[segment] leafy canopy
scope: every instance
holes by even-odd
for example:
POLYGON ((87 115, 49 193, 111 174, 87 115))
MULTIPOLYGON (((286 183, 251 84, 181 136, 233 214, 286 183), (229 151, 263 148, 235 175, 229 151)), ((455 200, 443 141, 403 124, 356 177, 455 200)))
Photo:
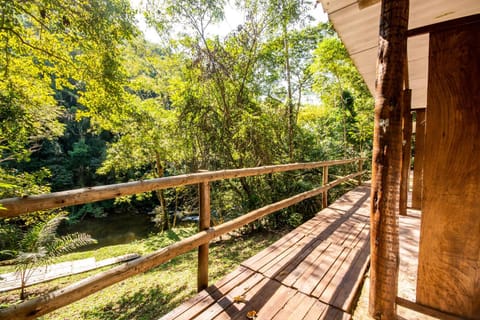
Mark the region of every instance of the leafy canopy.
MULTIPOLYGON (((35 189, 33 185, 24 187, 15 176, 19 174, 13 168, 16 162, 29 160, 31 153, 40 149, 45 139, 53 139, 63 134, 64 126, 59 120, 64 111, 59 105, 63 102, 55 99, 56 90, 69 89, 79 94, 82 105, 100 113, 107 106, 114 104, 118 107, 122 89, 120 79, 122 75, 119 62, 120 58, 119 45, 135 33, 134 20, 134 12, 130 9, 128 0, 76 0, 72 1, 52 0, 4 0, 0 9, 0 120, 0 175, 7 181, 2 184, 2 196, 13 196, 24 190, 30 193, 35 189)), ((44 175, 39 171, 38 177, 44 175)))

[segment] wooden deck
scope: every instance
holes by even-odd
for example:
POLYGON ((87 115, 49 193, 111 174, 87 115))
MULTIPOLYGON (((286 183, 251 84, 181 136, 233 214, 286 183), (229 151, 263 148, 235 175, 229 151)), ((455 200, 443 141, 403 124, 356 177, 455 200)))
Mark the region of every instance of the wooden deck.
POLYGON ((221 280, 170 312, 160 319, 247 319, 247 312, 255 311, 258 319, 350 319, 353 305, 369 261, 369 199, 370 190, 368 186, 361 186, 349 192, 305 223, 283 237, 269 247, 242 263, 238 268, 221 280))

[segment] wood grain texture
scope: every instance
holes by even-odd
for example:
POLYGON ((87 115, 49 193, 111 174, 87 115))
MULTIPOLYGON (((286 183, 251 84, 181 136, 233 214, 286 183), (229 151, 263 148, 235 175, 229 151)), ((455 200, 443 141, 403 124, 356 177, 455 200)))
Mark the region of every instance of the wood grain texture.
MULTIPOLYGON (((211 222, 210 201, 210 187, 208 182, 204 182, 199 184, 199 201, 200 205, 199 224, 199 231, 209 230, 211 222)), ((197 280, 197 288, 198 292, 208 287, 208 276, 209 254, 209 244, 207 243, 198 247, 198 257, 197 280)))
MULTIPOLYGON (((216 297, 214 302, 207 308, 206 308, 199 314, 194 317, 176 318, 177 320, 182 319, 188 320, 194 318, 200 320, 209 320, 214 318, 228 309, 232 310, 239 309, 238 307, 244 304, 235 302, 235 297, 244 296, 246 301, 246 299, 250 299, 252 292, 251 288, 261 288, 266 281, 264 277, 257 273, 256 273, 244 282, 240 283, 236 283, 236 286, 231 289, 228 293, 220 297, 216 297)), ((198 313, 198 306, 194 306, 188 310, 193 314, 198 313)))
POLYGON ((369 309, 370 315, 377 319, 396 319, 396 299, 398 283, 399 248, 398 221, 400 185, 402 156, 402 140, 401 112, 403 83, 407 50, 407 36, 409 5, 409 0, 383 0, 381 6, 375 94, 375 116, 372 161, 371 220, 371 255, 370 298, 369 309))
POLYGON ((275 314, 274 320, 290 320, 303 319, 306 314, 316 300, 312 298, 299 292, 297 292, 279 312, 275 314))
MULTIPOLYGON (((322 175, 322 180, 323 184, 321 185, 326 185, 328 182, 328 166, 324 166, 323 168, 322 175)), ((322 195, 322 207, 325 208, 328 206, 328 191, 325 191, 322 195)))
POLYGON ((421 210, 422 206, 423 188, 423 172, 424 166, 425 144, 426 117, 426 113, 425 109, 416 110, 415 150, 414 161, 414 174, 413 179, 412 202, 412 208, 415 209, 421 210))
MULTIPOLYGON (((407 209, 408 193, 410 172, 411 158, 412 125, 411 102, 411 89, 405 89, 403 93, 402 120, 402 132, 403 136, 402 157, 402 165, 400 195, 400 215, 407 215, 407 209)), ((406 76, 408 79, 408 74, 406 76)))
POLYGON ((480 22, 463 27, 430 34, 429 87, 428 98, 425 164, 424 173, 424 195, 420 242, 419 263, 417 290, 417 302, 430 307, 471 319, 480 319, 480 195, 480 69, 480 22))
POLYGON ((397 304, 404 307, 410 309, 408 310, 413 310, 426 315, 443 320, 464 320, 464 319, 457 316, 451 315, 441 311, 427 307, 400 297, 397 297, 397 304))

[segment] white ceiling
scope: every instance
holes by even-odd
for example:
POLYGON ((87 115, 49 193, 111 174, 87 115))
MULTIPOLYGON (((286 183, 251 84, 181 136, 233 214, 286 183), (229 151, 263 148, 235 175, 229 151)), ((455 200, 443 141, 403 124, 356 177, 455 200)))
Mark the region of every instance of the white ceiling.
MULTIPOLYGON (((320 0, 324 9, 328 14, 330 20, 346 47, 355 64, 365 80, 373 95, 375 79, 380 10, 380 2, 360 10, 357 0, 320 0)), ((480 13, 480 0, 410 0, 409 30, 416 28, 480 13)), ((412 108, 426 108, 428 57, 428 34, 408 38, 409 85, 412 90, 412 108)))

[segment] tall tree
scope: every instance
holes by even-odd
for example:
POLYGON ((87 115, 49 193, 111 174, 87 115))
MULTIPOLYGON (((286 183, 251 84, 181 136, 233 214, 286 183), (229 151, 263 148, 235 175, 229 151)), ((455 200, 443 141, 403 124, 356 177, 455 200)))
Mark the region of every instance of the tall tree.
MULTIPOLYGON (((125 88, 123 109, 112 112, 108 118, 102 118, 92 113, 92 119, 98 122, 101 128, 108 129, 113 136, 113 141, 108 145, 106 158, 98 172, 106 174, 115 169, 116 174, 143 168, 141 175, 135 178, 163 177, 167 163, 183 158, 182 152, 181 139, 177 139, 175 125, 177 117, 176 111, 172 109, 168 89, 169 79, 174 78, 176 70, 181 62, 176 56, 162 49, 158 46, 146 43, 143 39, 138 38, 130 44, 125 44, 123 50, 125 57, 123 64, 124 70, 128 70, 127 79, 124 83, 125 88)), ((160 203, 162 227, 169 230, 169 221, 167 213, 165 196, 163 190, 159 190, 156 194, 160 203)))
POLYGON ((310 69, 313 74, 314 80, 313 89, 320 94, 321 101, 324 106, 332 108, 332 116, 338 115, 340 121, 334 121, 335 124, 341 124, 341 136, 343 155, 338 155, 345 157, 351 156, 355 148, 357 153, 362 153, 365 149, 365 145, 371 138, 373 131, 371 124, 372 116, 373 100, 369 91, 359 73, 356 69, 345 48, 338 37, 332 36, 322 40, 315 51, 315 59, 310 69))
POLYGON ((63 88, 81 89, 83 104, 90 106, 107 104, 115 98, 119 89, 117 71, 118 52, 116 48, 121 41, 134 33, 133 14, 126 0, 117 0, 106 2, 98 0, 79 0, 66 3, 59 0, 43 0, 27 1, 3 0, 0 11, 0 72, 2 76, 0 80, 0 168, 2 176, 9 176, 9 188, 4 190, 5 195, 21 195, 23 188, 19 185, 13 187, 15 171, 11 169, 17 161, 28 160, 31 153, 39 149, 43 140, 61 136, 64 126, 57 120, 63 111, 54 97, 54 90, 63 88), (7 190, 17 190, 10 194, 7 190))
MULTIPOLYGON (((313 61, 314 55, 314 50, 323 37, 333 32, 329 24, 320 24, 316 26, 309 26, 289 31, 287 38, 289 43, 288 66, 289 80, 287 83, 285 75, 286 57, 284 48, 285 44, 285 39, 282 34, 271 37, 263 44, 259 63, 258 74, 261 75, 262 83, 262 94, 282 104, 285 108, 285 114, 289 120, 286 127, 287 145, 288 154, 291 162, 293 142, 297 140, 294 134, 298 130, 297 125, 299 110, 307 97, 312 93, 311 88, 313 79, 310 67, 313 61)), ((301 153, 298 149, 296 157, 301 157, 301 153)), ((301 146, 294 146, 298 148, 301 146)))
MULTIPOLYGON (((292 77, 294 76, 294 60, 299 58, 298 51, 296 56, 294 56, 295 45, 300 45, 294 41, 298 40, 299 30, 303 30, 309 21, 314 19, 308 15, 308 8, 314 5, 312 2, 306 1, 282 0, 271 0, 267 2, 265 10, 269 18, 268 31, 273 37, 278 39, 281 45, 281 59, 283 67, 283 81, 285 88, 285 93, 284 102, 287 127, 288 151, 289 161, 294 161, 294 143, 297 112, 294 100, 294 85, 292 77), (296 33, 296 40, 292 37, 296 33)), ((302 44, 308 44, 307 40, 302 44)), ((301 93, 298 94, 301 100, 301 93)), ((309 52, 308 48, 304 52, 309 52)))

